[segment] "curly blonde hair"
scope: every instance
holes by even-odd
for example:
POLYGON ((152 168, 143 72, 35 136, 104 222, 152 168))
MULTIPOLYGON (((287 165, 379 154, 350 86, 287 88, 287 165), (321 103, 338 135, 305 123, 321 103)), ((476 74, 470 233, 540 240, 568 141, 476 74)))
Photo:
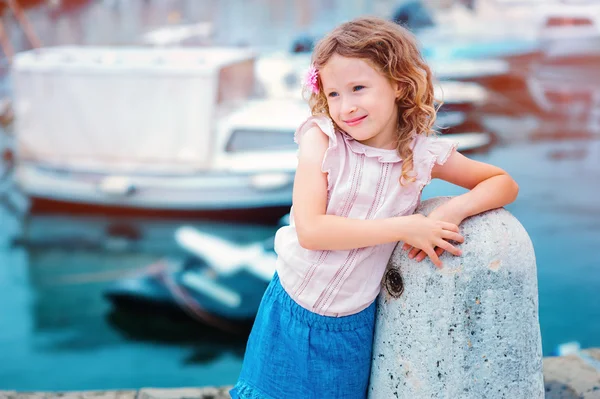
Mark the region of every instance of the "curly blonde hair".
MULTIPOLYGON (((413 153, 411 145, 415 134, 431 135, 435 133, 433 129, 437 110, 441 104, 436 109, 431 71, 420 53, 416 39, 408 30, 392 22, 376 17, 361 17, 340 25, 317 43, 312 54, 312 64, 318 70, 322 69, 331 57, 336 54, 349 58, 359 58, 364 60, 393 82, 399 83, 402 93, 396 102, 398 109, 398 131, 397 151, 403 160, 401 182, 411 182, 416 180, 413 172, 413 153)), ((325 115, 330 116, 326 96, 322 89, 322 83, 319 76, 318 80, 319 92, 310 94, 309 103, 313 115, 325 115)))

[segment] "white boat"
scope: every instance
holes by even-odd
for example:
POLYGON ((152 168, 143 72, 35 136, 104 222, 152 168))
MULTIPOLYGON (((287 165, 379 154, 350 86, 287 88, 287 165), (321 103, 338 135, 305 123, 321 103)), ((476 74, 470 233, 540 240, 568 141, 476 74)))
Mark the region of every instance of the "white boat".
MULTIPOLYGON (((191 226, 183 226, 175 231, 175 239, 179 246, 195 257, 203 259, 218 275, 231 276, 238 273, 243 269, 260 280, 268 282, 272 278, 275 271, 276 255, 273 250, 266 250, 264 242, 251 243, 244 246, 234 244, 227 240, 201 231, 191 226)), ((267 239, 272 242, 273 238, 267 239)))
POLYGON ((120 307, 135 304, 146 308, 154 313, 162 309, 172 312, 181 310, 202 323, 230 332, 239 332, 243 325, 248 325, 256 315, 262 296, 275 271, 276 257, 273 247, 274 240, 272 236, 264 240, 243 245, 186 224, 175 231, 175 241, 187 255, 185 259, 165 258, 148 266, 145 271, 116 281, 104 290, 104 294, 115 306, 120 307))
POLYGON ((562 58, 600 56, 600 1, 576 1, 546 4, 540 11, 542 16, 539 36, 542 47, 546 56, 554 58, 562 58))
MULTIPOLYGON (((32 197, 72 203, 152 209, 200 211, 281 207, 291 205, 292 186, 297 160, 297 146, 293 140, 294 130, 310 115, 306 103, 297 99, 252 99, 254 53, 241 49, 203 48, 99 48, 57 47, 22 53, 16 57, 13 70, 16 120, 15 129, 17 159, 16 180, 24 192, 32 197)), ((441 113, 437 124, 452 126, 462 119, 458 113, 441 113)), ((466 149, 473 148, 473 140, 464 138, 461 144, 466 149)))
POLYGON ((269 137, 280 132, 291 133, 309 111, 295 102, 271 104, 270 113, 286 117, 263 118, 268 114, 255 109, 264 121, 258 132, 241 120, 238 113, 247 114, 254 88, 253 69, 255 55, 251 50, 219 48, 172 49, 134 48, 56 47, 21 53, 15 57, 13 69, 16 122, 17 182, 29 196, 77 203, 170 209, 211 209, 260 207, 288 203, 293 169, 292 162, 273 151, 268 151, 271 161, 266 163, 259 152, 239 150, 238 143, 246 138, 269 137), (253 162, 242 164, 250 153, 254 155, 253 162), (274 168, 282 162, 290 166, 274 168))

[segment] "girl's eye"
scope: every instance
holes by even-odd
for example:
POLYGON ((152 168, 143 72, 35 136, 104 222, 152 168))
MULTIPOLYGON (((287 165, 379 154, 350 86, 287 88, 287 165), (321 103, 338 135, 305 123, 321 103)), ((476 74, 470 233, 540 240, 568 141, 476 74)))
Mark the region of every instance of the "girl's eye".
POLYGON ((359 85, 355 86, 353 88, 354 91, 358 91, 364 88, 365 88, 365 86, 359 85))
POLYGON ((328 97, 337 97, 338 95, 338 93, 336 92, 330 92, 328 95, 328 97))

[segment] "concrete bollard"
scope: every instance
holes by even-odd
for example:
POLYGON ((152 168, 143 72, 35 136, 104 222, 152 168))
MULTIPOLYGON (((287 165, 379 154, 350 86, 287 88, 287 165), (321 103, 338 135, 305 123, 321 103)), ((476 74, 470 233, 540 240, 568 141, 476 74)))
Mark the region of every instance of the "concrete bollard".
MULTIPOLYGON (((467 219, 461 225, 461 232, 465 238, 462 257, 443 254, 444 269, 436 269, 428 259, 418 263, 408 258, 407 253, 398 246, 392 256, 382 282, 382 288, 378 303, 369 394, 370 399, 410 398, 529 399, 544 398, 541 339, 538 316, 538 298, 535 256, 531 240, 522 225, 505 209, 497 209, 467 219)), ((424 201, 417 211, 425 215, 447 200, 447 196, 424 201)))

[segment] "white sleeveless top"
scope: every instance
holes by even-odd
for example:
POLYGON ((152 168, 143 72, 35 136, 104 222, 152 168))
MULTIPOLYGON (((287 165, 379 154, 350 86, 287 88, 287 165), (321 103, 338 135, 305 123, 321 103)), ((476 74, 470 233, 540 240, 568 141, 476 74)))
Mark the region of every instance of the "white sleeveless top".
MULTIPOLYGON (((399 181, 401 174, 402 160, 395 149, 381 149, 364 145, 342 131, 336 130, 328 117, 311 117, 300 126, 296 132, 295 141, 299 142, 306 131, 316 124, 329 138, 329 145, 323 160, 322 171, 327 174, 328 188, 327 214, 360 219, 379 219, 413 214, 419 204, 422 188, 431 181, 431 172, 435 163, 442 165, 456 148, 458 144, 423 135, 416 135, 413 144, 413 169, 416 174, 416 181, 401 186, 399 181)), ((349 250, 308 250, 300 246, 296 232, 292 207, 289 226, 279 228, 275 238, 275 250, 278 255, 276 269, 284 289, 301 306, 317 314, 337 317, 357 313, 369 306, 379 293, 381 281, 388 262, 397 243, 391 243, 349 250)))

